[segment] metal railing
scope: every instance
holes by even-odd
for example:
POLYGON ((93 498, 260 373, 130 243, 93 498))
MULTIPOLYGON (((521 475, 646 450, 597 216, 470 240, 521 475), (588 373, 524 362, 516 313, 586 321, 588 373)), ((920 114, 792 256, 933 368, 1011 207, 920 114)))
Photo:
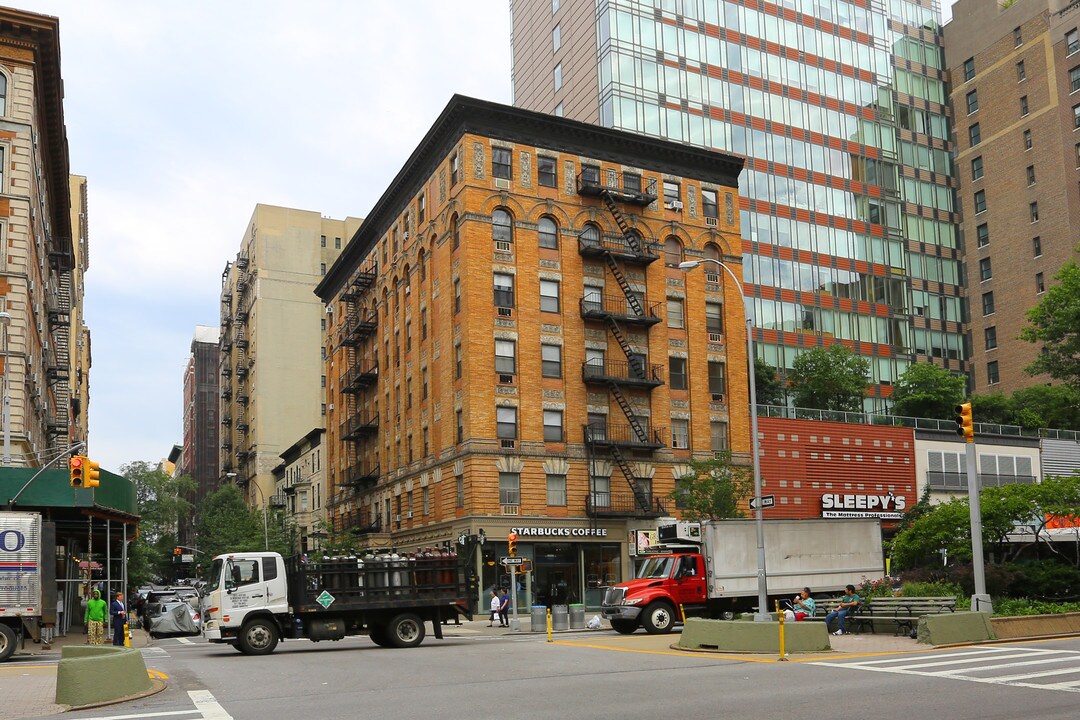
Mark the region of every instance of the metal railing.
POLYGON ((636 367, 632 367, 630 361, 603 360, 585 361, 582 366, 582 376, 585 381, 603 381, 612 380, 633 383, 656 385, 663 384, 663 364, 649 364, 642 362, 636 367))
POLYGON ((660 247, 658 243, 641 240, 641 251, 634 249, 624 237, 611 237, 599 236, 594 233, 591 237, 586 234, 578 235, 579 254, 598 254, 604 251, 610 251, 623 256, 631 256, 651 262, 660 258, 660 247))
POLYGON ((631 493, 592 492, 587 495, 585 509, 586 515, 591 517, 602 516, 615 516, 652 517, 666 515, 666 510, 659 500, 647 492, 641 499, 631 493))
MULTIPOLYGON (((956 490, 966 490, 968 485, 966 472, 928 471, 926 476, 928 484, 931 489, 956 490)), ((1028 475, 1010 475, 988 474, 978 473, 980 487, 996 487, 1017 484, 1035 484, 1036 477, 1028 475)))
POLYGON ((633 426, 607 423, 606 424, 594 423, 583 426, 584 441, 589 444, 600 445, 613 445, 648 448, 661 447, 665 445, 666 427, 653 427, 644 419, 639 422, 644 429, 647 439, 643 441, 633 426))
POLYGON ((638 314, 631 306, 625 295, 590 293, 582 297, 580 304, 582 317, 611 315, 630 321, 653 323, 661 322, 659 313, 661 302, 647 302, 638 300, 645 314, 638 314))

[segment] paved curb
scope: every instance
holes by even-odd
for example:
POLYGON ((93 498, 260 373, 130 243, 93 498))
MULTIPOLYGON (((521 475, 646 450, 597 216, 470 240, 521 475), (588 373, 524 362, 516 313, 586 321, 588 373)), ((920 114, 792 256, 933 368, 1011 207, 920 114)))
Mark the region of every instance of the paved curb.
POLYGON ((66 711, 78 711, 105 707, 148 697, 155 695, 166 689, 167 685, 164 681, 156 678, 149 678, 152 686, 149 690, 131 695, 103 702, 74 706, 61 706, 66 708, 66 711))

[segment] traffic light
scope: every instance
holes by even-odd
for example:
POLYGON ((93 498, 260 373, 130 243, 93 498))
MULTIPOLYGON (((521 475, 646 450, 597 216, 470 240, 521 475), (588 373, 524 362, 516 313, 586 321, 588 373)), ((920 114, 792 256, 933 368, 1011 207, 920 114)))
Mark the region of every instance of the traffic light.
POLYGON ((81 456, 73 456, 69 459, 70 485, 76 488, 80 488, 84 487, 84 480, 85 458, 81 456))
POLYGON ((517 549, 517 534, 512 532, 507 535, 508 547, 508 553, 510 557, 516 557, 517 549))
POLYGON ((178 547, 175 547, 173 552, 174 556, 178 556, 182 555, 182 548, 178 547))
POLYGON ((973 420, 971 403, 965 403, 955 407, 955 411, 957 415, 955 420, 957 427, 956 431, 958 435, 964 438, 965 442, 971 443, 974 442, 973 420))
POLYGON ((85 487, 90 488, 97 488, 100 484, 99 478, 100 476, 99 463, 91 460, 88 458, 84 458, 85 462, 85 487))

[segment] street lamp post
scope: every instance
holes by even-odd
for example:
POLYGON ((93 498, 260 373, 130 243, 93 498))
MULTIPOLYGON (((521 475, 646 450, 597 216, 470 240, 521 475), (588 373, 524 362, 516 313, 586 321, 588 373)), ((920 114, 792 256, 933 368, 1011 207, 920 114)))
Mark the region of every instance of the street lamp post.
POLYGON ((12 315, 5 311, 0 311, 0 322, 3 326, 3 350, 4 360, 3 383, 3 448, 2 465, 6 467, 11 465, 11 426, 10 393, 9 346, 9 331, 12 315))
MULTIPOLYGON (((719 260, 711 258, 703 258, 680 262, 678 268, 686 273, 704 262, 714 263, 725 271, 737 287, 743 306, 746 328, 747 355, 749 386, 749 400, 750 406, 752 467, 755 498, 760 498, 762 493, 757 413, 755 361, 753 345, 753 319, 747 307, 742 284, 732 270, 725 264, 719 260)), ((763 511, 760 505, 755 509, 755 518, 757 547, 758 610, 754 617, 755 621, 767 622, 772 620, 767 603, 767 581, 763 515, 763 511)))
MULTIPOLYGON (((260 499, 263 504, 263 517, 264 539, 264 550, 269 551, 268 540, 267 500, 257 483, 251 483, 251 487, 258 491, 260 499)), ((237 477, 237 473, 230 472, 225 474, 226 479, 227 478, 233 479, 237 477)))

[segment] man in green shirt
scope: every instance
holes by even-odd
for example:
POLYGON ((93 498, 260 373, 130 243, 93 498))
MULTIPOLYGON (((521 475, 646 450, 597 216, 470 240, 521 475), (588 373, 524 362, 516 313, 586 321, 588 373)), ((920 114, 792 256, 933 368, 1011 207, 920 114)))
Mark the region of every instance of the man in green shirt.
POLYGON ((103 643, 103 637, 104 623, 108 612, 107 603, 101 599, 99 590, 94 589, 91 599, 87 602, 85 620, 88 630, 89 639, 88 640, 89 644, 99 645, 103 643))
POLYGON ((861 599, 856 593, 854 585, 846 585, 845 595, 841 597, 836 607, 826 615, 825 621, 827 630, 831 629, 831 624, 834 619, 837 621, 837 630, 832 634, 837 635, 844 635, 843 627, 845 619, 859 604, 861 599))

